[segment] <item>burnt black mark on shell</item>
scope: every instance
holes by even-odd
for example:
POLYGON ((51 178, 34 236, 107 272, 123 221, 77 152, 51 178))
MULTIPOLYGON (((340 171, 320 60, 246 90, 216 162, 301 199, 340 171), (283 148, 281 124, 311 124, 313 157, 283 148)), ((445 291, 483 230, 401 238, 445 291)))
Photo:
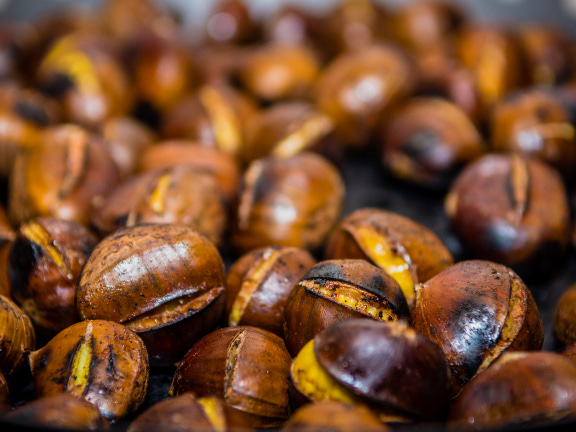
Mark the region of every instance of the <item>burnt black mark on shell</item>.
POLYGON ((42 247, 35 243, 21 237, 17 237, 10 251, 8 261, 8 273, 11 289, 16 299, 20 296, 23 298, 28 296, 28 290, 29 280, 44 253, 42 247))
POLYGON ((40 86, 41 91, 51 97, 56 98, 60 98, 66 93, 71 90, 75 87, 75 83, 72 78, 65 74, 60 73, 56 73, 49 81, 40 86))
POLYGON ((23 119, 31 122, 43 127, 50 125, 50 120, 47 114, 41 107, 27 101, 23 100, 18 100, 15 104, 14 108, 16 113, 23 119))

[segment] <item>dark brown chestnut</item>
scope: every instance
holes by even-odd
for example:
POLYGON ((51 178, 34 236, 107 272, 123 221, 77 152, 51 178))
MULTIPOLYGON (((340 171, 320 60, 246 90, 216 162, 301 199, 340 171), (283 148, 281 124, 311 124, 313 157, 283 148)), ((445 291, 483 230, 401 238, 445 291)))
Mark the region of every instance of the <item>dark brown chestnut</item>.
POLYGON ((0 295, 10 298, 10 286, 8 274, 8 258, 10 249, 16 235, 8 219, 8 217, 2 205, 0 205, 0 295))
POLYGON ((563 344, 568 345, 576 342, 576 283, 564 291, 557 303, 554 312, 553 323, 554 321, 554 332, 558 340, 563 344))
POLYGON ((0 295, 0 372, 7 376, 18 370, 25 361, 27 354, 35 348, 36 337, 33 325, 30 319, 17 305, 7 298, 0 295))
POLYGON ((169 365, 181 359, 191 345, 211 330, 220 320, 225 305, 224 292, 224 265, 216 247, 206 238, 183 225, 161 224, 136 225, 119 231, 100 242, 85 264, 77 287, 76 302, 81 319, 104 319, 122 323, 142 337, 150 355, 150 361, 153 366, 169 365))
POLYGON ((403 216, 385 210, 372 208, 358 209, 342 220, 333 231, 326 244, 325 259, 364 259, 381 268, 399 284, 410 308, 413 306, 415 297, 415 284, 419 282, 425 282, 452 264, 454 260, 450 252, 438 237, 430 230, 424 226, 403 216))
POLYGON ((245 2, 242 0, 222 0, 206 19, 206 38, 208 42, 223 44, 244 44, 254 41, 259 32, 258 24, 253 20, 245 2))
POLYGON ((50 218, 37 218, 21 225, 16 238, 10 250, 8 271, 10 280, 11 296, 14 300, 32 320, 39 335, 50 338, 60 331, 78 321, 75 303, 76 287, 82 268, 97 242, 96 237, 84 227, 74 222, 50 218))
POLYGON ((0 415, 4 413, 4 411, 9 411, 11 407, 11 402, 9 388, 8 383, 2 372, 0 370, 0 415))
POLYGON ((455 401, 450 413, 449 424, 450 429, 459 430, 483 430, 510 427, 517 429, 527 426, 548 425, 563 419, 573 419, 576 415, 576 363, 558 354, 547 352, 528 353, 524 352, 510 352, 504 354, 489 368, 469 383, 455 401))
POLYGON ((310 152, 303 152, 288 158, 269 157, 256 160, 248 168, 244 175, 239 194, 239 203, 233 230, 232 242, 237 252, 244 253, 257 248, 275 244, 313 250, 321 246, 338 217, 344 196, 344 183, 338 171, 325 158, 310 152))
POLYGON ((289 4, 280 7, 273 16, 268 19, 265 23, 264 30, 264 39, 272 41, 287 44, 314 44, 318 41, 321 25, 321 20, 306 9, 293 4, 289 4))
POLYGON ((411 323, 416 330, 436 342, 446 355, 452 377, 452 392, 457 395, 464 385, 485 370, 506 351, 541 350, 544 336, 542 322, 535 302, 529 290, 519 277, 510 269, 502 265, 486 261, 473 260, 461 262, 446 269, 425 283, 416 286, 416 303, 411 315, 411 323))
POLYGON ((254 427, 269 427, 278 426, 290 415, 289 391, 289 371, 291 359, 281 338, 267 331, 252 327, 237 327, 217 330, 205 336, 190 349, 177 368, 170 392, 177 395, 190 391, 201 397, 212 394, 224 399, 226 403, 242 413, 246 421, 254 427))
POLYGON ((136 333, 124 326, 110 321, 95 320, 77 323, 60 332, 42 348, 30 354, 29 360, 33 378, 34 390, 37 397, 51 396, 66 393, 93 404, 104 418, 115 421, 137 410, 144 400, 147 391, 149 375, 148 355, 144 344, 136 333))
POLYGON ((279 336, 284 337, 284 313, 286 301, 295 284, 299 281, 306 271, 316 263, 315 259, 305 250, 291 247, 271 246, 248 253, 241 257, 231 266, 226 277, 227 302, 225 315, 226 323, 230 326, 246 325, 262 328, 279 336))
POLYGON ((346 319, 367 317, 382 321, 394 321, 407 318, 409 314, 406 300, 398 283, 383 271, 364 260, 348 260, 323 261, 310 268, 290 293, 285 308, 285 317, 284 338, 289 351, 294 357, 305 344, 316 336, 320 331, 346 319))
POLYGON ((487 155, 466 167, 453 184, 445 201, 445 208, 452 228, 464 246, 476 257, 502 263, 512 268, 523 277, 542 280, 552 274, 562 261, 569 241, 569 210, 565 187, 558 173, 547 165, 536 160, 527 160, 518 155, 487 155))

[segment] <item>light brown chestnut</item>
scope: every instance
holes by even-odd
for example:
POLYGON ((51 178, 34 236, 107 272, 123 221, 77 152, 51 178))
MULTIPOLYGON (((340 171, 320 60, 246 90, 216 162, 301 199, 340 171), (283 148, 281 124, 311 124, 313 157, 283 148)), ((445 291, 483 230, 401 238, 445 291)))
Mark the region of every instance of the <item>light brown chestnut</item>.
POLYGON ((7 376, 16 371, 24 363, 27 353, 35 349, 36 335, 31 320, 17 305, 7 298, 0 295, 0 372, 7 376))

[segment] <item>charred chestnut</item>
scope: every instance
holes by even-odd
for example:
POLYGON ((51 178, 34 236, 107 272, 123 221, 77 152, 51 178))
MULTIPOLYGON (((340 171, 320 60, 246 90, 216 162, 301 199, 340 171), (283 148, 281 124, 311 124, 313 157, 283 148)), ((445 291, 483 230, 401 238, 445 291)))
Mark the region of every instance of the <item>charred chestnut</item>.
POLYGON ((40 336, 50 337, 78 321, 75 303, 75 292, 81 269, 97 243, 95 236, 82 226, 74 222, 50 218, 37 218, 20 226, 17 237, 12 246, 9 257, 9 273, 12 298, 32 320, 40 336))
POLYGON ((168 365, 180 360, 190 346, 207 333, 218 323, 224 308, 224 268, 221 257, 213 244, 204 237, 183 225, 151 224, 131 227, 119 231, 100 242, 84 266, 78 285, 76 299, 78 311, 82 319, 104 319, 122 323, 142 337, 148 349, 152 366, 168 365))
POLYGON ((290 247, 270 246, 246 254, 233 264, 226 277, 227 302, 225 315, 228 326, 248 325, 262 328, 281 337, 284 335, 284 313, 286 301, 292 289, 308 269, 316 263, 313 257, 305 250, 290 247))
POLYGON ((35 348, 36 335, 31 320, 17 305, 7 298, 0 295, 0 372, 7 376, 16 371, 24 363, 26 354, 35 348))
POLYGON ((267 157, 254 161, 245 172, 239 195, 239 201, 232 241, 236 250, 242 253, 261 247, 276 244, 314 250, 322 244, 339 215, 344 195, 344 184, 338 171, 324 157, 308 152, 304 152, 288 158, 267 157))
POLYGON ((34 390, 37 397, 51 396, 66 393, 93 404, 104 418, 115 421, 137 410, 144 400, 147 391, 149 374, 148 354, 143 342, 133 331, 119 324, 108 321, 96 320, 82 322, 72 325, 58 334, 41 349, 30 354, 29 360, 33 378, 34 390))
POLYGON ((471 164, 458 176, 445 200, 445 209, 453 230, 466 248, 479 258, 493 260, 511 267, 523 277, 542 279, 553 273, 562 260, 569 241, 569 210, 564 184, 556 171, 537 160, 527 160, 518 155, 487 155, 471 164))
POLYGON ((449 267, 427 282, 416 287, 416 303, 411 315, 411 321, 414 328, 437 343, 445 354, 450 367, 453 394, 457 394, 467 382, 484 371, 506 351, 541 350, 544 336, 542 322, 535 302, 529 290, 519 277, 510 269, 500 264, 477 260, 462 262, 449 267))
POLYGON ((399 284, 410 308, 414 305, 415 291, 415 284, 419 282, 425 282, 452 264, 454 260, 451 254, 439 238, 428 228, 400 215, 380 209, 365 208, 357 210, 342 220, 331 234, 326 246, 325 259, 364 259, 381 268, 399 284))
POLYGON ((364 260, 334 260, 320 262, 308 270, 289 295, 285 309, 285 319, 284 336, 288 350, 294 357, 303 346, 322 330, 336 323, 347 319, 367 317, 382 321, 394 321, 408 318, 408 307, 404 296, 398 284, 381 269, 370 264, 364 260))
POLYGON ((290 415, 289 393, 289 371, 291 359, 282 339, 271 333, 261 329, 250 327, 238 327, 217 330, 204 337, 190 349, 178 367, 172 384, 171 393, 177 395, 190 391, 200 397, 213 394, 224 399, 227 404, 241 412, 248 423, 255 427, 268 427, 280 425, 290 415))

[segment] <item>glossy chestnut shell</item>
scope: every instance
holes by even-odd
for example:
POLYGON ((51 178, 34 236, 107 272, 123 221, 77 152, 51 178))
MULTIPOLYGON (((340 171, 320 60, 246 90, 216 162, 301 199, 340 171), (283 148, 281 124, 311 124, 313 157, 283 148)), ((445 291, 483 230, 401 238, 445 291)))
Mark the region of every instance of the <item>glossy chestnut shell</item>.
POLYGON ((576 284, 571 286, 562 294, 555 307, 553 320, 554 322, 554 333, 556 337, 562 344, 569 345, 576 342, 576 284))
POLYGON ((8 376, 17 370, 24 362, 27 354, 35 348, 36 336, 31 320, 17 305, 7 298, 0 295, 0 372, 8 376))
POLYGON ((425 283, 416 287, 416 304, 411 313, 411 323, 416 330, 438 344, 446 356, 452 377, 452 393, 457 394, 468 381, 482 373, 506 351, 541 350, 544 336, 542 322, 535 302, 529 290, 519 277, 510 269, 502 265, 486 261, 473 260, 460 262, 446 269, 425 283))
POLYGON ((224 399, 227 404, 243 413, 248 423, 255 427, 265 427, 278 426, 290 415, 290 408, 288 391, 289 385, 289 371, 291 359, 282 339, 267 331, 252 327, 237 327, 217 330, 204 337, 192 347, 179 365, 172 384, 171 393, 177 395, 190 391, 200 397, 212 394, 224 399))
POLYGON ((333 260, 320 262, 308 270, 289 295, 285 309, 284 339, 291 355, 295 356, 305 344, 316 336, 320 331, 346 319, 359 318, 371 318, 382 321, 393 321, 408 318, 408 307, 405 298, 398 284, 382 270, 363 260, 333 260))
POLYGON ((160 224, 146 224, 123 229, 107 237, 100 242, 84 266, 77 288, 76 303, 81 319, 104 319, 122 323, 142 337, 150 355, 150 361, 153 366, 169 365, 179 360, 194 343, 213 328, 219 321, 224 308, 224 266, 216 247, 207 239, 184 225, 160 224))

